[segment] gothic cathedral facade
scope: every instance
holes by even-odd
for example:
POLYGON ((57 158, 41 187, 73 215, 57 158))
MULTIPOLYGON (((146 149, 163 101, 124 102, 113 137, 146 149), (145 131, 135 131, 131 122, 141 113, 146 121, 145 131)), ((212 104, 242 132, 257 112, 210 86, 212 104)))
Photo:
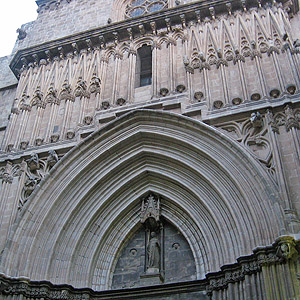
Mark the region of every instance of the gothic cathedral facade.
POLYGON ((300 0, 37 0, 38 18, 18 29, 18 39, 11 56, 0 58, 0 286, 0 298, 4 300, 98 300, 102 299, 221 300, 300 300, 300 60, 300 0))

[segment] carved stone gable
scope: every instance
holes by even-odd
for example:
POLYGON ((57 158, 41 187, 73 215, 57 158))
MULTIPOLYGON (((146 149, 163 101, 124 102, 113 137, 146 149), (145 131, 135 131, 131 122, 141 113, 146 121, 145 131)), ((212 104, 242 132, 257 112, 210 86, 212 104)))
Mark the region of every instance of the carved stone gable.
POLYGON ((142 202, 141 217, 141 223, 144 223, 150 218, 154 219, 157 222, 159 222, 160 216, 160 201, 159 197, 158 197, 151 193, 151 194, 146 197, 142 202))

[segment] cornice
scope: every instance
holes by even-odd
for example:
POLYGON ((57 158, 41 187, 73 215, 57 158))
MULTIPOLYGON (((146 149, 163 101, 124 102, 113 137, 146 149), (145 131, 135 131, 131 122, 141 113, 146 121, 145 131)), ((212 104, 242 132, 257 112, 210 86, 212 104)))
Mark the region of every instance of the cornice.
MULTIPOLYGON (((114 23, 91 30, 79 33, 24 49, 18 50, 10 63, 10 67, 14 74, 18 78, 22 68, 32 65, 36 65, 41 61, 50 60, 56 56, 62 58, 68 53, 96 47, 103 48, 107 42, 115 41, 130 40, 129 30, 134 36, 141 35, 141 25, 145 32, 153 32, 153 23, 157 29, 159 29, 180 24, 185 28, 190 21, 200 22, 206 18, 214 19, 221 14, 229 14, 238 10, 247 11, 248 8, 273 5, 275 1, 263 0, 252 0, 248 1, 240 0, 232 0, 230 3, 223 0, 202 0, 194 3, 179 6, 140 17, 133 18, 114 23)), ((298 9, 298 1, 281 0, 275 3, 280 3, 289 8, 289 13, 295 13, 298 9)), ((47 2, 47 0, 40 0, 40 2, 47 2)))
POLYGON ((118 290, 96 291, 89 288, 76 288, 67 284, 55 285, 48 281, 32 281, 28 278, 13 278, 0 273, 0 295, 22 295, 29 298, 38 299, 43 298, 51 300, 58 299, 89 300, 112 299, 140 299, 143 297, 153 297, 184 293, 200 292, 204 300, 208 296, 212 295, 213 291, 226 289, 230 283, 235 283, 243 281, 246 275, 251 275, 261 272, 263 268, 278 264, 285 264, 290 260, 296 260, 299 256, 299 241, 295 237, 286 235, 278 237, 272 245, 257 248, 253 250, 253 254, 238 258, 236 263, 226 265, 222 266, 220 271, 207 274, 204 279, 199 280, 142 287, 118 290))

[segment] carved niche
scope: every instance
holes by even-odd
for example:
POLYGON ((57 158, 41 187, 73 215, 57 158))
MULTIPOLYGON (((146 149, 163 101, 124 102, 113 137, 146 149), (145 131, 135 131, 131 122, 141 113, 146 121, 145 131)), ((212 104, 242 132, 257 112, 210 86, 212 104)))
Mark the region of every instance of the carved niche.
POLYGON ((163 252, 163 233, 162 235, 163 228, 161 220, 160 202, 160 198, 151 192, 147 197, 142 200, 141 215, 141 223, 144 224, 145 232, 145 247, 146 251, 145 262, 145 268, 144 268, 146 277, 152 277, 157 279, 159 283, 163 281, 162 273, 163 271, 163 259, 164 261, 163 252))

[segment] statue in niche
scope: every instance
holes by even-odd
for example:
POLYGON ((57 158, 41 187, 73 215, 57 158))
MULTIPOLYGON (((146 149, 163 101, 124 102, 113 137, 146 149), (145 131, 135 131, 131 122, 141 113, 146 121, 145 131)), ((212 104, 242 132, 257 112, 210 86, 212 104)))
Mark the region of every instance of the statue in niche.
POLYGON ((146 272, 149 273, 159 273, 160 265, 160 245, 156 232, 154 232, 154 231, 150 233, 150 235, 147 247, 147 253, 148 257, 147 262, 147 268, 146 272))
POLYGON ((146 197, 142 200, 141 215, 141 223, 144 224, 146 234, 145 243, 146 254, 145 261, 145 271, 148 276, 152 276, 160 278, 160 281, 162 277, 161 273, 163 272, 162 268, 163 262, 163 258, 160 253, 163 253, 163 242, 160 237, 163 229, 161 218, 160 197, 154 194, 155 193, 151 193, 146 197))

